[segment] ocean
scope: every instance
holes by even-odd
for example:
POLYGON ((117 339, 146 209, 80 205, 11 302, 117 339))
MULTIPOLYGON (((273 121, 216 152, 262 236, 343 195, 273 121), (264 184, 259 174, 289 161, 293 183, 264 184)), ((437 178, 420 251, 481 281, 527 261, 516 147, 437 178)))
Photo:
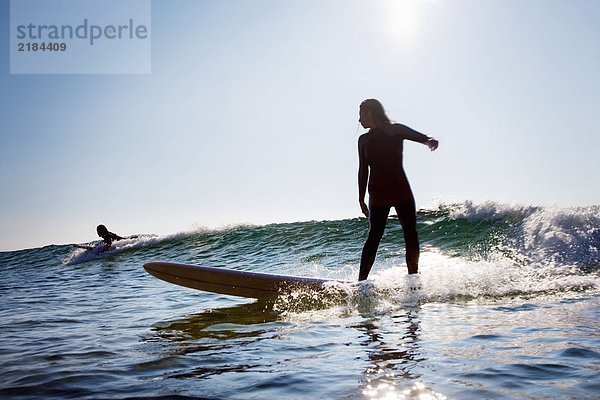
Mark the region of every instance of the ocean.
POLYGON ((40 248, 0 253, 0 399, 545 399, 595 399, 600 398, 600 207, 560 208, 509 205, 492 202, 477 204, 468 201, 419 211, 418 226, 421 243, 420 275, 407 277, 402 232, 397 221, 391 216, 368 285, 348 286, 344 297, 295 292, 278 299, 271 309, 249 300, 197 291, 161 281, 144 272, 143 264, 150 261, 171 261, 252 271, 356 281, 361 250, 369 224, 362 218, 344 220, 232 226, 220 229, 201 229, 164 236, 145 235, 119 242, 114 250, 102 256, 87 254, 71 245, 52 245, 40 248))

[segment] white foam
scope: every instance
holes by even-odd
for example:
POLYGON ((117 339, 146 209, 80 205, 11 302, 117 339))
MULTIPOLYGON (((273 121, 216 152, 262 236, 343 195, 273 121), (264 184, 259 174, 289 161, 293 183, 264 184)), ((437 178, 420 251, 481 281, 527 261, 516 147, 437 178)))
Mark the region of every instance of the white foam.
POLYGON ((540 263, 547 262, 568 264, 573 263, 583 264, 600 262, 599 250, 600 244, 600 206, 584 208, 541 209, 527 217, 523 223, 523 234, 525 250, 540 263))
POLYGON ((499 219, 511 216, 526 216, 538 211, 541 207, 532 206, 512 205, 499 203, 492 201, 488 201, 478 204, 476 204, 469 200, 462 203, 447 205, 440 205, 440 209, 449 209, 450 213, 449 218, 456 219, 462 218, 474 220, 491 219, 499 219))
POLYGON ((110 250, 102 252, 104 246, 104 242, 96 242, 88 245, 93 246, 93 250, 85 250, 80 248, 76 248, 63 260, 63 264, 68 265, 72 265, 98 259, 123 252, 124 251, 132 249, 138 249, 152 246, 177 235, 161 236, 145 234, 113 242, 110 250))
MULTIPOLYGON (((457 303, 476 301, 498 301, 506 298, 539 296, 581 292, 596 293, 600 290, 598 274, 583 273, 577 268, 571 266, 557 267, 558 266, 520 265, 509 259, 502 259, 491 261, 472 261, 457 257, 449 256, 437 251, 428 251, 421 254, 420 271, 419 275, 407 275, 406 265, 389 263, 379 263, 366 282, 356 283, 356 275, 354 271, 345 277, 350 283, 328 282, 326 292, 296 293, 280 299, 276 308, 293 319, 306 317, 310 318, 315 308, 319 308, 318 314, 327 314, 329 318, 353 315, 384 315, 395 309, 415 307, 421 304, 434 302, 457 303)), ((323 277, 322 272, 328 269, 319 270, 318 264, 313 264, 312 271, 317 276, 323 277)), ((349 266, 345 271, 353 271, 349 266)))

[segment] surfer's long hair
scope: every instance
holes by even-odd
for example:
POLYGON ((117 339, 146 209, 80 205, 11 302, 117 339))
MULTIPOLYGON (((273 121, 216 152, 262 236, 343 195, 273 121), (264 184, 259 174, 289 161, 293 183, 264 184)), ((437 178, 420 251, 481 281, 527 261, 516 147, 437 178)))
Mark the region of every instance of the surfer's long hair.
POLYGON ((97 233, 99 236, 103 236, 109 233, 108 228, 107 230, 106 226, 101 224, 97 226, 97 233))
POLYGON ((360 111, 367 111, 371 112, 372 117, 374 121, 378 125, 389 125, 391 122, 386 114, 383 106, 379 100, 375 99, 365 99, 360 105, 360 111))

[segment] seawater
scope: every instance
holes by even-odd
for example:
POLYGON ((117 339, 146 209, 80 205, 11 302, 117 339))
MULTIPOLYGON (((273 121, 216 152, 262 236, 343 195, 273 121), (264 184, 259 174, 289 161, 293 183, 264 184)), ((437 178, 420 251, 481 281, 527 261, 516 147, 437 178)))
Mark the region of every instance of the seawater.
POLYGON ((368 229, 367 220, 318 221, 199 230, 166 236, 143 235, 120 243, 114 251, 99 258, 67 245, 0 253, 0 399, 190 399, 596 399, 600 392, 600 252, 600 207, 570 208, 519 207, 490 202, 481 204, 466 202, 418 212, 419 230, 422 247, 420 276, 407 277, 400 224, 391 217, 368 285, 334 287, 345 296, 324 296, 311 293, 295 293, 279 299, 272 308, 244 299, 196 291, 157 280, 142 270, 145 261, 172 261, 243 270, 347 280, 356 280, 361 248, 368 229))

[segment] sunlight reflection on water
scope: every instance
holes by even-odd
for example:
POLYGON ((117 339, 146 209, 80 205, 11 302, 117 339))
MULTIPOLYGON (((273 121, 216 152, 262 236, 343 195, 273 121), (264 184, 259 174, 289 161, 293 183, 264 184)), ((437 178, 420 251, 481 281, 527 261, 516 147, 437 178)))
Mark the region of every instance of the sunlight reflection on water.
POLYGON ((418 381, 408 388, 404 389, 396 386, 393 382, 394 377, 393 374, 387 374, 386 377, 391 379, 392 383, 384 382, 379 383, 370 381, 365 390, 362 392, 367 398, 375 400, 405 400, 409 399, 426 400, 444 400, 448 398, 441 394, 426 388, 424 384, 418 381))

